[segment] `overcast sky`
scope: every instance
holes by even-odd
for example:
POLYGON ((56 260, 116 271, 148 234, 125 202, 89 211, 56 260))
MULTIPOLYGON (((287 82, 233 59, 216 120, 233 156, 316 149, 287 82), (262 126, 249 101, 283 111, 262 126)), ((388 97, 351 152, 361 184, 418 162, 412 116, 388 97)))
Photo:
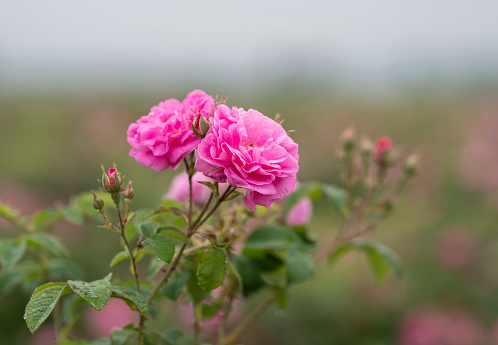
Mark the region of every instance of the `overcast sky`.
POLYGON ((0 7, 0 76, 5 80, 15 79, 28 81, 32 78, 49 78, 57 75, 67 77, 96 70, 95 75, 107 71, 135 76, 157 69, 166 69, 187 74, 208 68, 218 71, 240 69, 250 73, 291 61, 321 68, 327 66, 336 69, 376 76, 387 71, 416 69, 433 64, 451 69, 492 67, 498 64, 498 0, 423 0, 413 1, 393 0, 293 1, 289 0, 213 1, 93 0, 77 1, 63 0, 3 1, 0 7))

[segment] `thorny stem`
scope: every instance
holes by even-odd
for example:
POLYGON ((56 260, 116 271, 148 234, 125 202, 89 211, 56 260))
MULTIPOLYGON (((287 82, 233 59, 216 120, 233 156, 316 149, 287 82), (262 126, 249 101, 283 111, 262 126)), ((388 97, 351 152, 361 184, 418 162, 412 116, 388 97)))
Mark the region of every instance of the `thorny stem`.
POLYGON ((243 331, 267 309, 276 301, 279 296, 279 293, 275 293, 270 295, 268 299, 264 301, 264 303, 254 310, 249 314, 225 337, 218 342, 218 345, 230 344, 235 342, 239 336, 242 331, 243 331))

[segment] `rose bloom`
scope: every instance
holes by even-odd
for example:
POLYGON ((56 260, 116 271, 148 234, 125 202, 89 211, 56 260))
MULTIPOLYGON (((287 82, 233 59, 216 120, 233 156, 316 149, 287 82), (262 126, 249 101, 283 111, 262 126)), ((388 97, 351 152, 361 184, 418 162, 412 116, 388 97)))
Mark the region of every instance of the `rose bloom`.
POLYGON ((287 223, 292 226, 298 226, 306 224, 310 222, 313 211, 313 206, 310 198, 306 197, 303 198, 291 208, 286 218, 287 223))
POLYGON ((376 142, 374 147, 373 154, 374 158, 379 161, 384 160, 387 156, 392 150, 393 149, 393 145, 391 139, 388 137, 380 137, 376 142))
MULTIPOLYGON (((167 193, 164 197, 164 199, 169 200, 174 200, 179 202, 183 202, 187 201, 190 195, 189 186, 188 174, 186 172, 182 172, 174 177, 172 181, 169 189, 167 193)), ((212 191, 206 186, 197 182, 201 181, 212 182, 211 179, 198 172, 196 172, 192 177, 192 200, 194 203, 201 204, 207 201, 212 191)))
POLYGON ((234 107, 231 109, 225 105, 220 105, 210 120, 212 125, 196 151, 196 158, 195 169, 220 182, 227 182, 232 186, 247 190, 244 199, 246 206, 254 210, 258 204, 270 208, 272 202, 279 200, 291 193, 294 187, 298 170, 298 146, 287 134, 281 125, 257 111, 252 109, 246 110, 234 107))
POLYGON ((194 135, 190 125, 195 115, 200 113, 207 119, 214 110, 214 98, 199 90, 193 90, 182 103, 175 99, 169 99, 151 108, 149 114, 140 118, 136 123, 132 123, 128 128, 127 137, 128 142, 132 147, 129 154, 141 164, 159 171, 165 170, 170 167, 176 169, 185 157, 196 148, 200 141, 200 137, 194 135))

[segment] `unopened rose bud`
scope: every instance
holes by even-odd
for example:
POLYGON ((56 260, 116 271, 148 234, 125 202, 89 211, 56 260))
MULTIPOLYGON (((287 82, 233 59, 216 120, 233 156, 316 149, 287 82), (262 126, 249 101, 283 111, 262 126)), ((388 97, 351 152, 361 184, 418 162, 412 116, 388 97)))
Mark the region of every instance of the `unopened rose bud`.
POLYGON ((387 166, 391 163, 391 159, 390 155, 393 150, 393 145, 391 139, 388 137, 382 137, 377 140, 373 149, 373 155, 378 164, 383 166, 387 166))
POLYGON ((98 197, 96 195, 92 189, 91 193, 92 193, 94 197, 93 198, 93 205, 94 209, 99 210, 99 211, 103 209, 104 205, 104 201, 98 197))
POLYGON ((418 168, 419 156, 419 155, 415 153, 408 156, 408 157, 405 162, 404 167, 404 172, 407 178, 411 177, 416 174, 418 168))
POLYGON ((211 125, 207 119, 204 116, 200 116, 199 125, 200 132, 202 136, 205 136, 211 126, 211 125))
POLYGON ((123 192, 123 197, 126 199, 133 199, 134 195, 134 191, 132 187, 132 181, 130 180, 127 186, 123 192))
POLYGON ((114 168, 110 168, 106 173, 102 165, 103 172, 102 181, 102 183, 103 189, 111 193, 116 193, 121 191, 122 179, 120 172, 116 169, 115 165, 114 168))
POLYGON ((341 140, 344 150, 347 152, 351 151, 354 148, 356 141, 355 131, 353 127, 348 127, 341 135, 341 140))
POLYGON ((365 137, 362 137, 360 141, 360 151, 362 155, 362 156, 366 156, 370 157, 372 155, 373 149, 374 147, 372 142, 369 138, 365 137))

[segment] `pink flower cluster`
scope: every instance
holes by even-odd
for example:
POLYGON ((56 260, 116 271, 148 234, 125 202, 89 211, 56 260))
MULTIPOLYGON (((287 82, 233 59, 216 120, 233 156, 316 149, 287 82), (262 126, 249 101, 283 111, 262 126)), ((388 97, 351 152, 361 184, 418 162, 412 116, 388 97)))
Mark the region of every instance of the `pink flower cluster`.
POLYGON ((152 108, 149 114, 129 126, 128 133, 128 141, 132 148, 129 154, 140 163, 159 171, 171 167, 175 169, 188 154, 195 150, 195 169, 218 182, 228 182, 231 186, 247 190, 244 199, 246 206, 254 210, 258 204, 270 208, 272 202, 279 200, 293 191, 298 170, 298 146, 288 135, 279 123, 252 109, 230 108, 223 104, 216 109, 212 97, 199 90, 193 90, 182 103, 174 99, 170 99, 152 108), (196 121, 193 114, 200 114, 210 121, 210 127, 203 139, 195 135, 192 129, 192 121, 196 121))
POLYGON ((165 170, 170 167, 176 169, 185 157, 197 147, 201 139, 192 132, 191 123, 194 119, 194 114, 201 114, 207 119, 214 110, 214 99, 201 90, 193 90, 182 103, 175 99, 169 99, 151 108, 149 114, 140 118, 137 122, 130 125, 127 132, 128 143, 133 147, 129 154, 141 164, 159 171, 165 170))

